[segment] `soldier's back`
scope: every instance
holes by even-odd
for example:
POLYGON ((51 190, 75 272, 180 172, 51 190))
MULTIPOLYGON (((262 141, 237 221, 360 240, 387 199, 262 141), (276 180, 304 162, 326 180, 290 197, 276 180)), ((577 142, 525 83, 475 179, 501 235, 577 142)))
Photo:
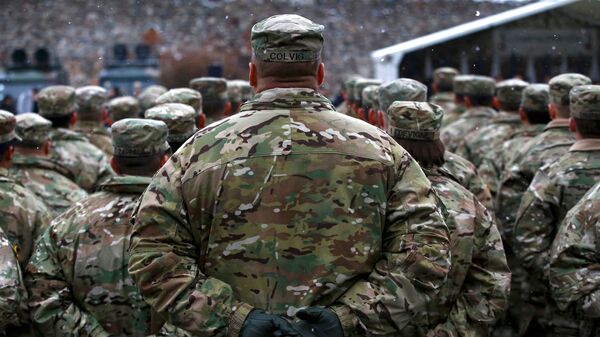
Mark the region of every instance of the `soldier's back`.
POLYGON ((489 107, 476 107, 468 109, 454 122, 442 128, 441 133, 441 139, 448 151, 453 152, 457 149, 464 136, 473 131, 487 125, 495 115, 495 111, 489 107))
POLYGON ((445 172, 461 185, 475 195, 480 202, 491 212, 493 211, 493 200, 489 189, 482 179, 478 172, 476 167, 468 160, 456 154, 446 151, 444 154, 444 163, 440 169, 445 172))
POLYGON ((76 124, 74 130, 80 133, 86 137, 92 144, 104 152, 109 157, 113 155, 113 149, 110 134, 103 126, 99 126, 97 122, 87 122, 81 121, 76 124))

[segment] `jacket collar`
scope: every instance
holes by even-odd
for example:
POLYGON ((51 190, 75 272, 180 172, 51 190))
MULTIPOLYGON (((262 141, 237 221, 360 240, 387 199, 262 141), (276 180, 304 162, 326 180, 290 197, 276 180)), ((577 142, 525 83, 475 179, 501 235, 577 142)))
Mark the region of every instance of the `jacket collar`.
POLYGON ((587 138, 589 139, 584 139, 578 140, 569 148, 569 152, 582 151, 580 152, 596 151, 600 151, 600 139, 596 138, 587 138))

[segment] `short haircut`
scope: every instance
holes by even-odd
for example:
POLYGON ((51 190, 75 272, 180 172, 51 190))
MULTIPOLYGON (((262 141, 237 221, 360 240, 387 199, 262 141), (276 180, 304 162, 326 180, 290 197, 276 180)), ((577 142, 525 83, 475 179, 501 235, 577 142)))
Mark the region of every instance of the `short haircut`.
POLYGON ((202 106, 202 110, 204 114, 208 117, 214 117, 219 114, 223 113, 224 110, 228 101, 227 99, 203 99, 202 106))
POLYGON ((55 128, 67 128, 70 126, 70 122, 73 115, 73 113, 71 113, 65 116, 60 116, 47 117, 45 118, 52 122, 52 127, 55 128))
POLYGON ((573 118, 575 122, 578 133, 584 138, 600 138, 600 120, 573 118))
POLYGON ((473 106, 484 106, 491 107, 493 103, 493 96, 489 95, 465 95, 465 97, 469 97, 470 101, 473 106))
POLYGON ((453 92, 453 84, 451 83, 436 83, 437 88, 438 92, 453 92))
POLYGON ((530 124, 546 124, 550 122, 551 120, 549 112, 547 109, 541 110, 537 110, 527 109, 523 108, 524 112, 527 119, 530 124))
POLYGON ((170 150, 166 152, 161 154, 156 154, 147 156, 131 157, 120 156, 116 155, 113 157, 115 160, 117 168, 121 171, 122 174, 133 175, 146 176, 150 176, 152 175, 161 168, 161 159, 164 154, 170 154, 170 150))
POLYGON ((444 158, 445 148, 443 144, 439 139, 433 140, 424 140, 402 139, 395 139, 422 167, 432 167, 444 165, 445 160, 444 158))
POLYGON ((505 111, 511 112, 515 111, 514 112, 518 111, 520 107, 520 103, 519 101, 515 102, 508 102, 500 101, 499 99, 500 109, 500 110, 505 111))
POLYGON ((321 61, 321 59, 310 62, 294 62, 290 63, 272 62, 266 62, 252 57, 252 63, 256 66, 257 76, 258 78, 271 77, 281 79, 292 79, 304 76, 312 76, 316 75, 321 61))

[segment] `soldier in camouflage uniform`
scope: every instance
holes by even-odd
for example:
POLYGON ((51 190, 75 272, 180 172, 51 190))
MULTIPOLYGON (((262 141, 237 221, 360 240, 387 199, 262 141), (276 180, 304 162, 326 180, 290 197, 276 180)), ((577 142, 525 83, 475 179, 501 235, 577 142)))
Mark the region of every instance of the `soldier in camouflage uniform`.
POLYGON ((156 99, 163 94, 167 92, 167 88, 163 86, 159 85, 151 85, 143 90, 137 98, 139 102, 140 110, 140 116, 143 116, 144 112, 148 109, 156 105, 156 99))
POLYGON ((600 316, 600 275, 597 267, 600 254, 600 236, 598 224, 600 223, 600 181, 569 211, 559 228, 551 249, 549 275, 552 297, 563 312, 569 312, 572 320, 579 322, 579 337, 597 336, 600 334, 600 326, 597 321, 600 316))
POLYGON ((381 85, 382 81, 373 79, 358 79, 354 86, 354 92, 353 96, 355 99, 355 105, 357 109, 356 113, 358 118, 368 122, 373 125, 377 125, 377 115, 375 114, 369 115, 369 111, 364 109, 362 99, 362 92, 365 87, 372 85, 381 85))
POLYGON ((415 319, 403 336, 486 336, 490 325, 500 316, 507 305, 507 300, 510 287, 510 272, 507 265, 500 235, 491 215, 473 194, 460 185, 452 173, 448 171, 440 164, 444 162, 444 150, 439 138, 439 131, 444 113, 440 106, 421 102, 402 102, 396 101, 388 109, 391 135, 418 161, 437 195, 443 208, 447 211, 445 219, 451 234, 452 265, 447 281, 436 298, 427 309, 427 314, 415 319))
POLYGON ((74 204, 88 195, 86 191, 60 173, 64 168, 60 167, 49 159, 50 147, 50 137, 52 130, 51 122, 35 113, 27 113, 16 116, 16 132, 22 141, 15 145, 15 154, 10 172, 11 176, 36 195, 39 199, 45 203, 52 218, 56 217, 74 204))
POLYGON ((227 83, 225 79, 212 77, 202 77, 198 78, 192 79, 189 86, 193 89, 201 93, 202 97, 202 109, 206 117, 206 123, 207 125, 223 118, 229 115, 231 110, 231 105, 228 99, 227 92, 227 83))
POLYGON ((358 108, 355 104, 356 99, 354 96, 354 87, 357 81, 363 78, 362 76, 353 75, 344 82, 342 94, 345 96, 345 106, 336 110, 349 116, 357 118, 356 112, 358 108))
POLYGON ((188 88, 175 88, 177 89, 172 89, 159 96, 155 101, 155 104, 158 105, 168 103, 176 103, 185 104, 192 107, 194 110, 194 118, 196 126, 201 129, 205 126, 206 122, 206 117, 203 112, 202 107, 202 95, 198 91, 188 88))
POLYGON ((442 128, 441 135, 441 139, 448 151, 455 152, 463 139, 468 133, 478 129, 489 124, 496 114, 496 112, 492 107, 495 90, 495 82, 491 77, 471 75, 464 83, 464 96, 466 111, 459 116, 461 117, 454 122, 442 128))
POLYGON ((124 96, 120 97, 114 98, 108 102, 108 108, 112 122, 116 122, 123 119, 130 118, 138 118, 140 113, 140 109, 139 102, 135 97, 129 96, 124 96))
MULTIPOLYGON (((474 165, 465 159, 455 154, 445 151, 444 154, 444 163, 442 164, 445 170, 451 173, 455 180, 459 182, 464 187, 473 193, 479 200, 489 211, 493 211, 493 200, 489 190, 479 175, 474 165)), ((385 107, 386 111, 394 101, 408 101, 425 102, 427 98, 427 87, 421 83, 411 79, 402 78, 384 83, 379 89, 379 104, 380 108, 385 107)), ((385 119, 388 119, 389 113, 387 113, 385 119)))
POLYGON ((28 324, 27 299, 27 291, 23 282, 21 273, 21 269, 15 254, 14 246, 8 239, 4 232, 0 227, 0 336, 14 336, 13 331, 16 327, 28 324))
POLYGON ((58 217, 41 236, 26 270, 26 283, 31 295, 29 301, 32 319, 36 325, 47 337, 64 336, 147 336, 150 332, 150 307, 143 300, 127 271, 127 251, 132 227, 129 221, 139 196, 149 184, 151 177, 167 159, 167 126, 161 121, 134 119, 125 119, 113 124, 112 133, 115 157, 113 163, 118 174, 102 185, 99 192, 93 194, 58 217))
MULTIPOLYGON (((574 87, 570 92, 571 112, 570 128, 575 132, 577 140, 559 160, 539 169, 522 199, 516 219, 514 233, 514 251, 524 267, 529 271, 532 282, 544 285, 549 260, 550 246, 555 237, 558 226, 568 211, 600 178, 600 86, 586 85, 574 87)), ((555 311, 551 301, 540 303, 550 314, 547 318, 548 327, 554 334, 562 336, 578 336, 578 326, 568 319, 561 319, 562 314, 555 311)))
POLYGON ((253 90, 248 81, 242 80, 227 80, 227 86, 228 98, 230 102, 231 106, 231 114, 235 114, 239 112, 241 105, 253 97, 253 90))
POLYGON ((380 112, 378 107, 379 103, 379 95, 378 91, 379 89, 379 85, 369 85, 363 89, 362 94, 362 108, 366 116, 377 116, 372 119, 376 119, 375 125, 381 128, 383 128, 385 124, 384 115, 380 112))
POLYGON ((112 156, 112 146, 110 133, 104 125, 103 108, 107 100, 107 93, 104 88, 97 86, 84 86, 75 90, 77 109, 77 113, 78 119, 75 125, 74 130, 86 136, 90 142, 100 149, 108 156, 112 156))
POLYGON ((329 100, 316 91, 324 77, 324 67, 320 60, 323 41, 323 27, 297 15, 276 15, 253 25, 251 36, 253 52, 249 80, 258 93, 242 107, 240 113, 215 123, 200 131, 174 155, 155 177, 142 198, 132 237, 129 268, 146 301, 171 322, 195 335, 210 336, 271 336, 276 330, 287 336, 296 334, 281 316, 302 318, 293 328, 309 327, 320 334, 335 337, 371 334, 396 335, 443 283, 449 267, 449 238, 429 183, 416 162, 388 135, 367 123, 336 113, 329 100), (275 73, 286 68, 286 74, 273 79, 260 77, 261 72, 275 73), (309 68, 315 73, 311 77, 305 76, 309 68), (287 87, 272 87, 286 82, 287 87))
POLYGON ((500 110, 493 118, 490 124, 472 132, 464 136, 464 139, 456 150, 457 154, 468 160, 477 167, 479 167, 485 155, 500 147, 504 141, 513 138, 515 132, 522 128, 522 124, 519 116, 519 108, 521 104, 522 94, 523 90, 527 87, 528 83, 517 79, 513 79, 500 82, 496 86, 496 97, 500 110))
POLYGON ((461 73, 457 69, 450 67, 442 67, 434 70, 433 76, 432 90, 434 94, 428 99, 432 103, 438 105, 444 110, 444 122, 449 119, 446 115, 453 113, 458 113, 455 99, 453 82, 455 77, 461 73))
POLYGON ((0 227, 5 233, 15 249, 20 263, 23 267, 29 258, 34 240, 50 221, 48 209, 34 194, 9 175, 14 152, 14 141, 19 139, 15 132, 16 120, 12 113, 0 109, 0 227))
POLYGON ((76 121, 75 108, 75 90, 68 86, 50 86, 40 91, 38 98, 39 114, 52 122, 53 126, 51 134, 51 160, 59 166, 66 168, 64 175, 88 192, 92 191, 102 182, 114 174, 111 169, 108 160, 104 152, 89 142, 87 138, 80 133, 69 129, 76 121))
POLYGON ((195 109, 188 105, 177 103, 165 103, 146 110, 145 115, 145 119, 152 119, 162 121, 166 124, 169 130, 168 141, 170 147, 173 152, 177 151, 181 146, 188 139, 197 131, 195 121, 195 109))
POLYGON ((447 126, 458 120, 461 116, 466 110, 466 107, 464 103, 464 97, 466 93, 466 88, 465 84, 470 81, 472 75, 455 75, 452 83, 454 94, 454 108, 448 111, 445 111, 444 118, 442 124, 442 128, 447 126))

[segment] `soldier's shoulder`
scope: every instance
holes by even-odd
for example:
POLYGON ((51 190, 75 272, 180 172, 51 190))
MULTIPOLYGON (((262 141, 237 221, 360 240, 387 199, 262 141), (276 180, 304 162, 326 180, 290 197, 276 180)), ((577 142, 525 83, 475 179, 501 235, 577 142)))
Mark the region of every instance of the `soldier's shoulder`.
POLYGON ((453 173, 462 176, 475 175, 477 170, 474 164, 469 161, 461 156, 451 152, 446 151, 444 154, 445 163, 443 166, 453 173))

